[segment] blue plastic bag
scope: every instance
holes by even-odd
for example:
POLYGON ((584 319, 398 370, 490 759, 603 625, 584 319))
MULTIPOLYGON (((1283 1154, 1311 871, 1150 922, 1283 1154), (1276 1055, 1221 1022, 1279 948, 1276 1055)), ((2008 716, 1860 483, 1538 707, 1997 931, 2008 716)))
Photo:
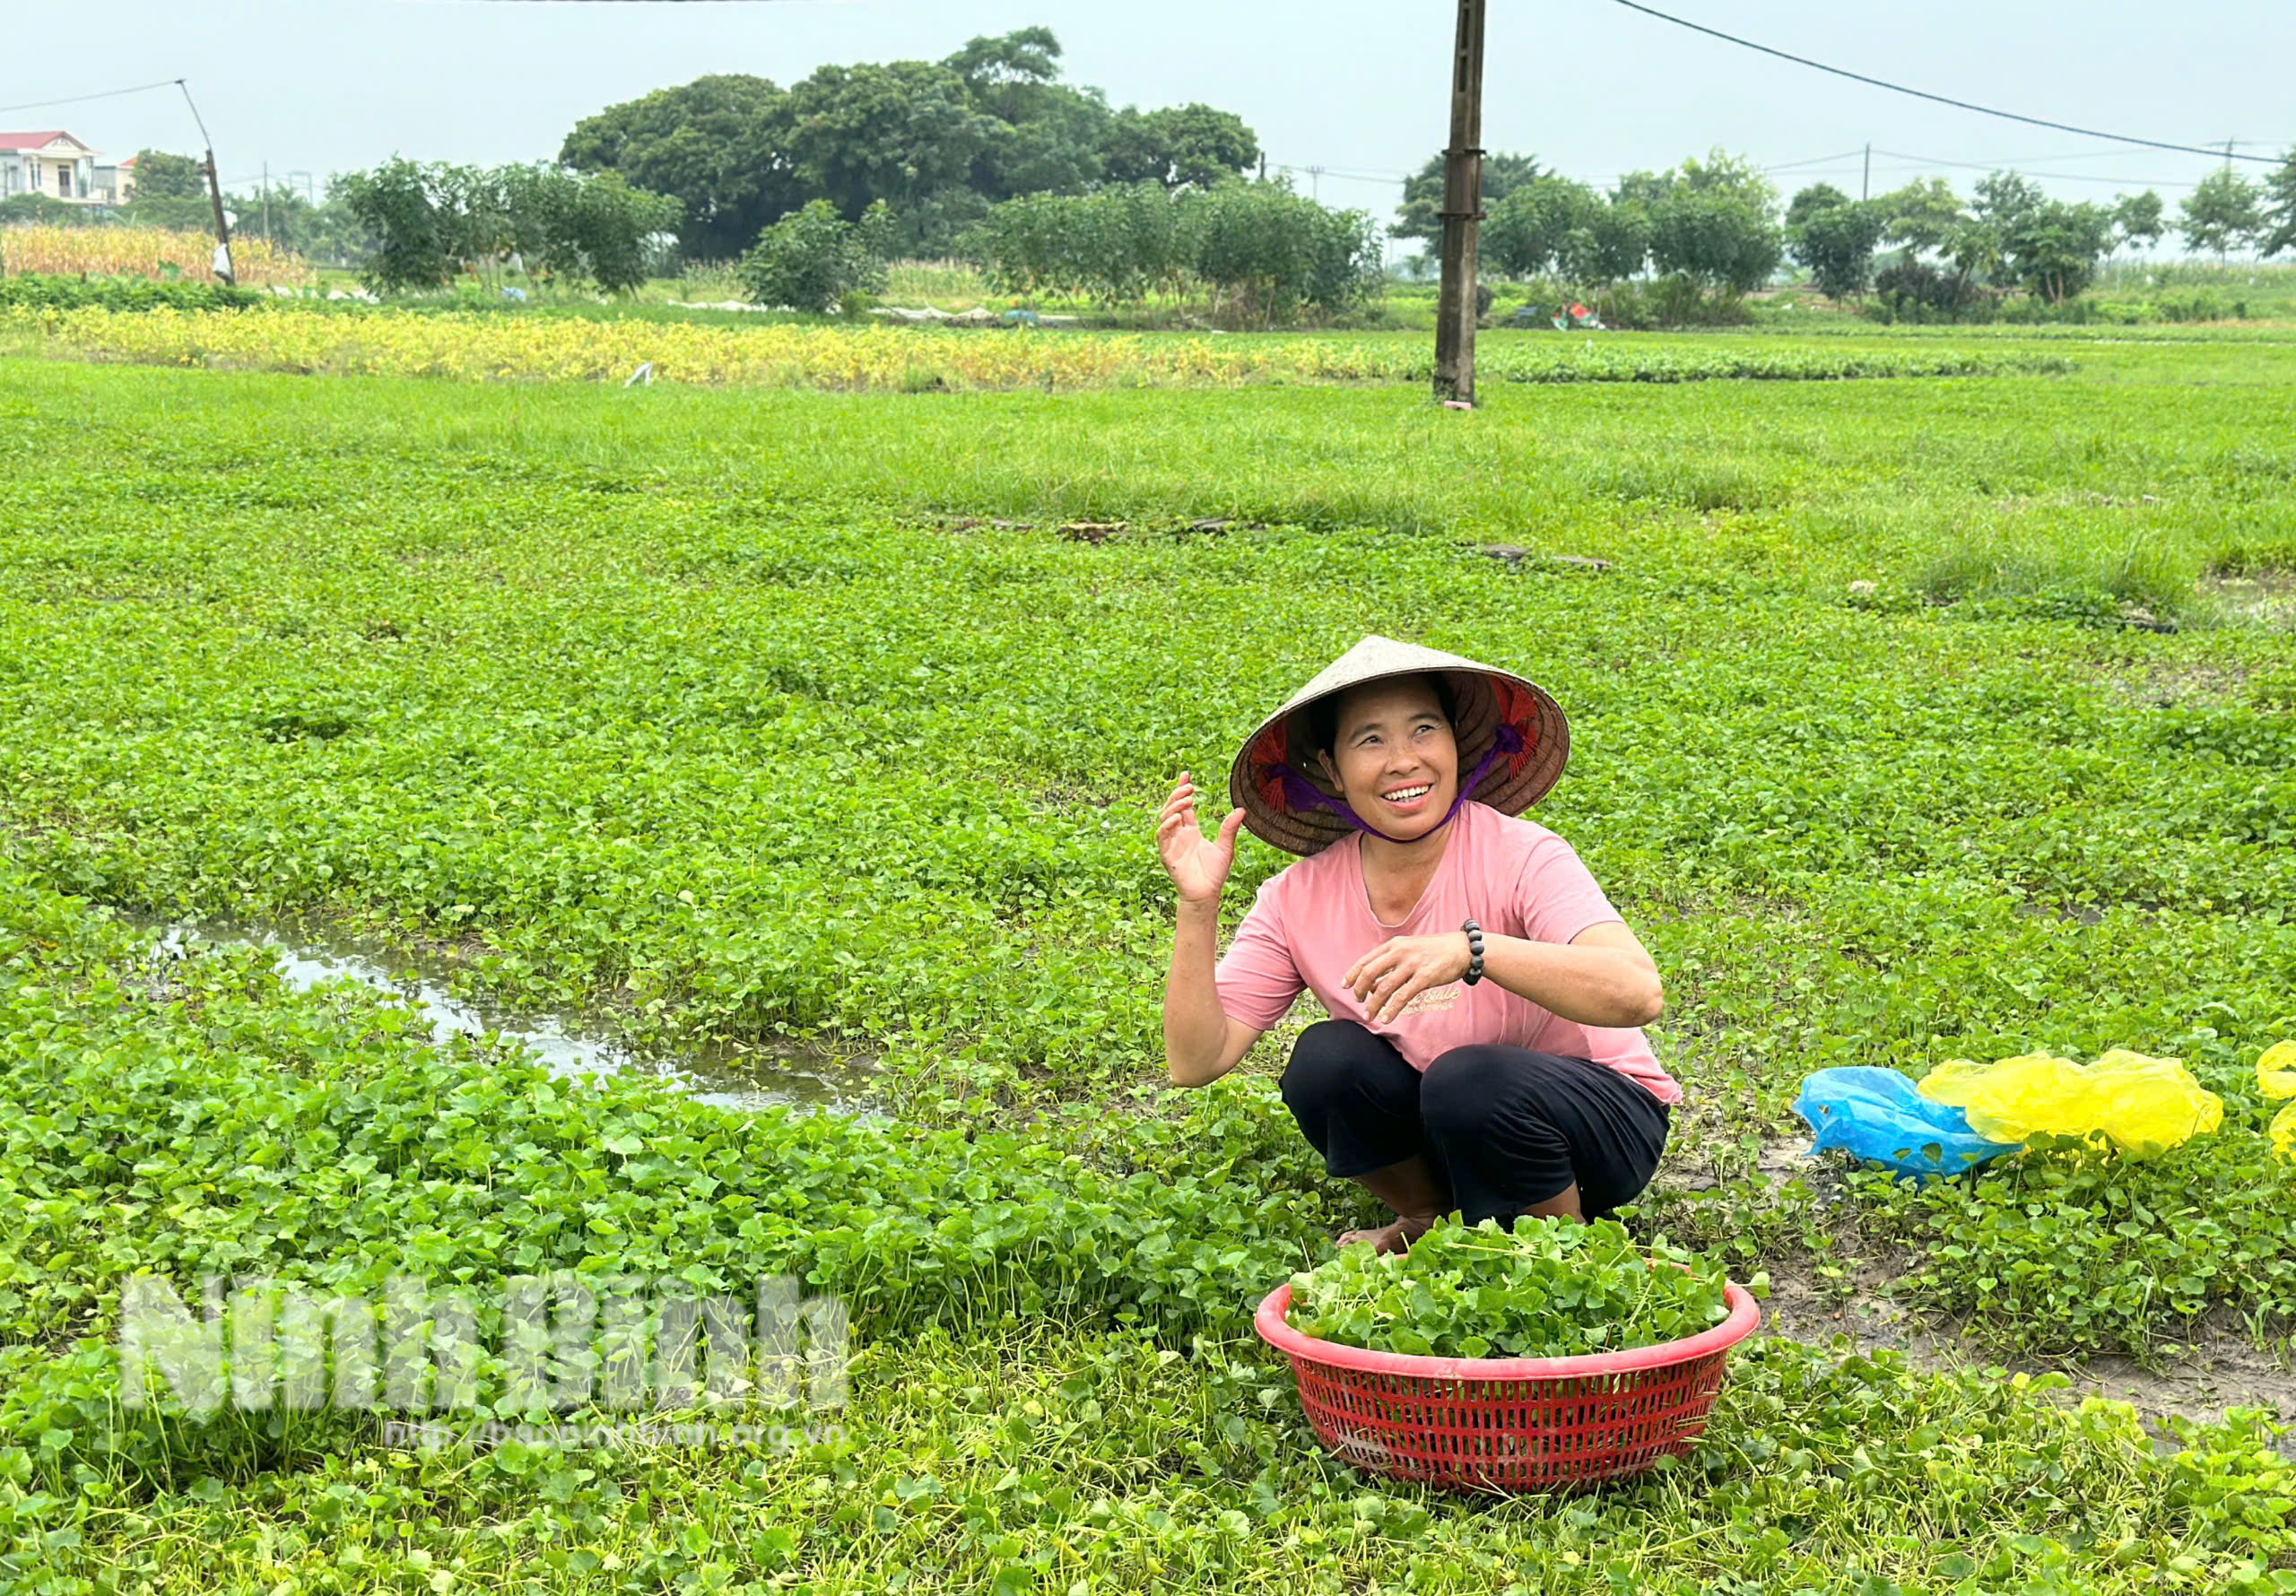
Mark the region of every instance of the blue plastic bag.
POLYGON ((1835 1148, 1909 1175, 1956 1175, 1989 1159, 2018 1150, 2022 1144, 1995 1142, 1973 1132, 1964 1111, 1922 1097, 1914 1081, 1898 1071, 1870 1066, 1824 1069, 1807 1076, 1792 1107, 1816 1133, 1811 1154, 1835 1148))

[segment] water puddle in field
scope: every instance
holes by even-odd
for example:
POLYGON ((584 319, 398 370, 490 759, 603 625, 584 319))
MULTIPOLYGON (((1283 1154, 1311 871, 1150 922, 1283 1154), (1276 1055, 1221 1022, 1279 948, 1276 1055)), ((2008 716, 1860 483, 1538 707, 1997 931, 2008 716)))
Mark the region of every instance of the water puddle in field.
POLYGON ((2225 576, 2207 577, 2201 584, 2202 590, 2220 600, 2232 618, 2274 630, 2296 630, 2296 572, 2267 568, 2243 576, 2225 576))
POLYGON ((876 1118, 867 1087, 875 1062, 795 1040, 710 1046, 674 1056, 640 1052, 561 1015, 517 1014, 457 997, 449 992, 445 963, 413 958, 372 940, 338 935, 318 937, 212 923, 143 922, 163 933, 153 952, 162 979, 166 965, 190 956, 199 946, 259 946, 273 950, 275 970, 289 987, 300 993, 346 979, 392 996, 429 1023, 434 1042, 490 1034, 517 1044, 536 1054, 554 1076, 632 1075, 661 1081, 705 1103, 737 1112, 779 1106, 876 1118))

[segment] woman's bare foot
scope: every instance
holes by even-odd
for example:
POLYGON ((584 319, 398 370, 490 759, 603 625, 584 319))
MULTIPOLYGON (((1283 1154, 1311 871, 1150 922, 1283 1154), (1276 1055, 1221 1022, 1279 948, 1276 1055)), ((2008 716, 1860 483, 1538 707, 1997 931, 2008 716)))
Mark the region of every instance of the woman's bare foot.
POLYGON ((1386 1226, 1372 1229, 1349 1231, 1339 1236, 1337 1245, 1344 1247, 1368 1241, 1373 1244, 1374 1252, 1380 1253, 1405 1252, 1411 1243, 1427 1231, 1434 1224, 1434 1215, 1403 1216, 1386 1226))

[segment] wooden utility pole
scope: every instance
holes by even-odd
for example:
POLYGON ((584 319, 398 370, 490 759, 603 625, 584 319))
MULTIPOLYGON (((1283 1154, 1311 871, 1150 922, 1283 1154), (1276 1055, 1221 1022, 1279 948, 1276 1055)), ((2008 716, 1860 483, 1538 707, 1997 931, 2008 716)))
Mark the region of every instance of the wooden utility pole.
POLYGON ((213 220, 218 240, 217 261, 217 274, 228 284, 235 284, 235 273, 230 264, 229 228, 222 198, 214 158, 211 147, 205 151, 204 170, 209 184, 213 220))
POLYGON ((1474 346, 1478 309, 1478 228, 1481 212, 1482 111, 1486 0, 1460 0, 1453 85, 1450 141, 1447 151, 1439 317, 1434 394, 1439 400, 1474 403, 1474 346))

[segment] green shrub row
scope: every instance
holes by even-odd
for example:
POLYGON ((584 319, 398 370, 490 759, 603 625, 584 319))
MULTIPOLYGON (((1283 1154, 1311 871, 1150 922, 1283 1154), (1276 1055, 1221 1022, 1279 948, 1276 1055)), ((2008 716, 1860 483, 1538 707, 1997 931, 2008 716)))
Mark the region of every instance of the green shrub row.
POLYGON ((90 278, 28 274, 0 278, 0 308, 74 309, 92 308, 117 311, 137 311, 163 308, 183 311, 249 308, 271 303, 274 297, 256 289, 191 281, 160 281, 140 278, 90 278))

